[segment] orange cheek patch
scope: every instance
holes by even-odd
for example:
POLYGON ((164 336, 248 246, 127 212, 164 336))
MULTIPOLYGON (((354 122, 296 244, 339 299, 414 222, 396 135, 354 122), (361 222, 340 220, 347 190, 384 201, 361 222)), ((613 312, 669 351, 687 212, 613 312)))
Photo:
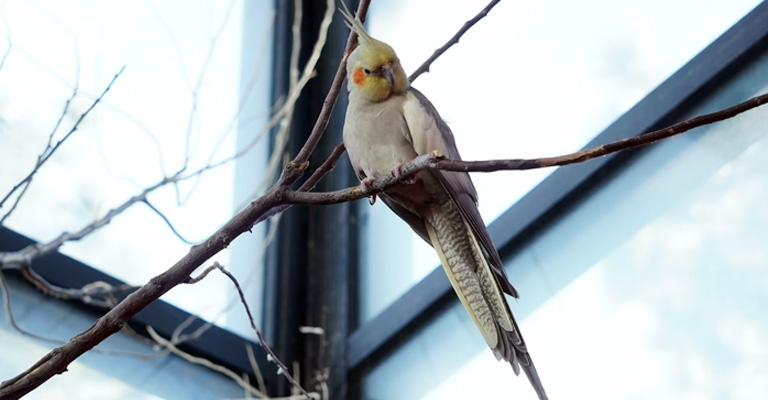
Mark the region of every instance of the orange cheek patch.
POLYGON ((365 79, 365 75, 362 69, 358 67, 353 73, 353 77, 352 77, 355 84, 359 86, 363 85, 365 79))

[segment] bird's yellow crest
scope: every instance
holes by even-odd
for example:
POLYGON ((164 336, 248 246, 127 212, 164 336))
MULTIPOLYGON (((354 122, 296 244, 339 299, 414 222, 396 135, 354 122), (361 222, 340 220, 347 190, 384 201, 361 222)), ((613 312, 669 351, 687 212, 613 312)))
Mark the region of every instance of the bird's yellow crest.
POLYGON ((390 95, 403 93, 408 87, 407 77, 394 50, 387 44, 375 39, 368 34, 359 18, 352 15, 343 1, 340 11, 345 18, 346 25, 358 35, 358 46, 350 55, 347 62, 347 70, 350 90, 355 90, 363 96, 372 101, 379 101, 386 100, 390 95))

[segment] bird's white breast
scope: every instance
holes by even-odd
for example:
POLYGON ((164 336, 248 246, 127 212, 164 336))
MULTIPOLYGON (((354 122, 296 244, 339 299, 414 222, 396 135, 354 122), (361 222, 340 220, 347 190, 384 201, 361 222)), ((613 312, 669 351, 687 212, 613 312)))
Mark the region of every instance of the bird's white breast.
POLYGON ((353 91, 350 95, 343 135, 345 145, 351 162, 357 173, 362 172, 368 177, 383 177, 391 173, 392 169, 398 164, 410 161, 417 155, 408 140, 409 135, 407 124, 403 115, 403 104, 405 96, 393 96, 382 102, 373 103, 361 98, 353 91))

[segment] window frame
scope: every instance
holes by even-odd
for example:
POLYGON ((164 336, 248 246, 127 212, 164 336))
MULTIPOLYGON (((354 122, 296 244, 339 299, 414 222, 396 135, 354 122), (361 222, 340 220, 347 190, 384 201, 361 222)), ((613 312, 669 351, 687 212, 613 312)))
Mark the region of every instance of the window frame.
MULTIPOLYGON (((242 337, 216 325, 212 325, 196 339, 177 345, 181 350, 196 356, 202 357, 239 372, 247 372, 253 376, 252 368, 245 351, 245 346, 251 346, 262 370, 267 368, 266 354, 259 344, 242 337)), ((65 288, 81 288, 94 282, 102 281, 115 287, 126 283, 61 253, 57 252, 34 261, 34 271, 50 283, 65 288)), ((157 300, 136 314, 127 324, 137 332, 148 337, 146 326, 152 326, 158 334, 164 337, 171 337, 175 329, 190 317, 194 315, 180 309, 162 300, 157 300)), ((0 232, 0 252, 17 251, 37 242, 6 227, 1 227, 0 232)), ((105 314, 108 310, 83 303, 79 301, 69 302, 79 309, 97 318, 105 314)), ((18 270, 8 270, 3 272, 17 277, 31 286, 18 270)), ((188 329, 193 330, 203 325, 205 321, 198 318, 188 329)), ((115 296, 118 302, 123 300, 130 292, 115 296)))

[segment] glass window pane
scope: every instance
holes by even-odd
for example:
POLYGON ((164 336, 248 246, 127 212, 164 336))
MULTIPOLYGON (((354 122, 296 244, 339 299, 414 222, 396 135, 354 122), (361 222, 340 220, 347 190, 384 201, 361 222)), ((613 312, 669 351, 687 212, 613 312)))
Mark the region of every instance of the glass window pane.
MULTIPOLYGON (((78 91, 53 141, 61 139, 121 67, 126 67, 109 92, 38 174, 6 226, 40 241, 49 241, 65 231, 77 231, 148 187, 181 169, 188 153, 187 172, 230 156, 258 131, 269 115, 271 89, 270 68, 272 3, 233 1, 106 2, 89 0, 63 2, 44 0, 33 2, 3 2, 0 6, 0 53, 5 51, 7 37, 12 47, 0 71, 0 196, 4 196, 34 165, 74 88, 78 91)), ((142 284, 166 269, 188 251, 189 245, 181 241, 147 205, 136 204, 103 228, 83 240, 65 244, 62 252, 131 284, 142 284)), ((150 203, 165 214, 184 238, 197 243, 220 227, 259 185, 266 158, 266 142, 238 161, 246 163, 236 179, 234 162, 204 173, 201 179, 191 179, 156 190, 148 196, 150 203), (235 193, 235 180, 243 193, 235 193)), ((207 318, 226 324, 226 315, 220 316, 232 283, 213 276, 190 288, 172 290, 164 299, 207 318)), ((262 233, 258 230, 215 258, 251 284, 250 293, 260 292, 259 279, 247 279, 246 272, 256 269, 262 233), (238 247, 248 240, 242 254, 237 257, 238 247)), ((0 217, 10 208, 10 202, 0 209, 0 217)), ((242 311, 238 308, 235 320, 242 321, 242 311)), ((242 333, 250 333, 245 321, 242 333)), ((251 307, 260 312, 259 303, 251 307)))
MULTIPOLYGON (((553 398, 594 398, 617 399, 660 398, 762 398, 768 389, 768 314, 764 313, 768 300, 768 208, 764 207, 768 192, 768 131, 768 108, 762 107, 727 121, 696 130, 653 147, 506 262, 510 278, 522 295, 520 301, 511 303, 548 393, 553 398)), ((496 361, 458 301, 363 379, 364 399, 431 399, 476 398, 532 398, 533 392, 525 377, 515 379, 509 367, 496 361)), ((717 110, 768 90, 768 53, 691 114, 717 110)))
MULTIPOLYGON (((414 85, 428 96, 452 128, 463 157, 469 160, 550 156, 577 150, 720 35, 760 2, 753 0, 726 2, 688 0, 671 2, 660 0, 640 2, 620 2, 605 0, 580 1, 502 2, 432 66, 431 72, 421 76, 414 85)), ((362 206, 361 219, 366 230, 361 255, 360 322, 370 319, 439 264, 435 253, 403 223, 380 225, 381 221, 393 217, 382 203, 372 207, 362 206), (380 258, 382 242, 399 251, 380 258)), ((412 71, 483 6, 485 2, 447 2, 439 0, 410 1, 388 0, 372 2, 369 24, 372 35, 393 45, 408 72, 412 71), (425 15, 440 15, 425 26, 425 15)), ((488 223, 493 220, 555 169, 474 175, 473 179, 479 192, 481 213, 488 223)))

